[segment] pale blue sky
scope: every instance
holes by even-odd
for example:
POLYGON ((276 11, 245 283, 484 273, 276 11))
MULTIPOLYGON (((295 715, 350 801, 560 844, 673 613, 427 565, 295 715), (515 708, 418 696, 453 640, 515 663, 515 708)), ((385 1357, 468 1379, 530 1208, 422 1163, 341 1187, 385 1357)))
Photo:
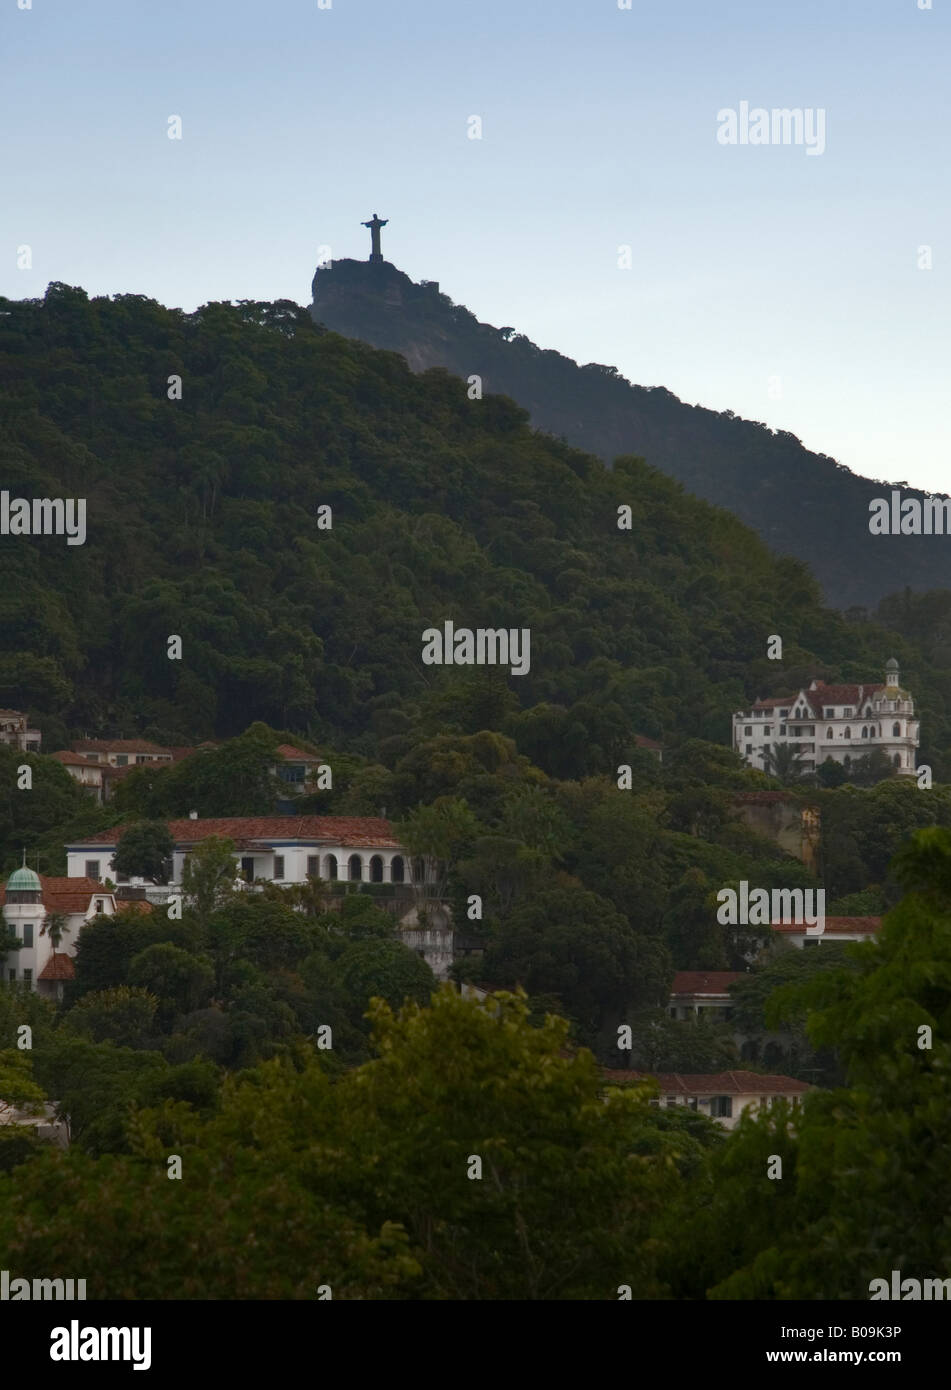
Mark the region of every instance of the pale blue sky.
POLYGON ((5 134, 0 215, 0 294, 40 296, 51 279, 81 285, 92 294, 141 293, 189 309, 211 299, 290 298, 306 304, 319 245, 361 259, 370 249, 361 221, 380 212, 384 255, 415 279, 430 278, 485 321, 508 325, 578 360, 616 364, 635 383, 664 385, 686 400, 766 421, 867 475, 948 491, 949 291, 948 69, 951 0, 921 11, 916 0, 642 0, 621 11, 616 0, 333 0, 329 11, 311 0, 35 0, 28 11, 1 0, 0 69, 5 134), (750 106, 823 108, 827 150, 815 158, 800 147, 723 147, 716 138, 719 109, 750 106), (33 270, 16 269, 16 248, 31 245, 33 270), (634 269, 617 269, 617 247, 631 245, 634 269), (470 115, 483 118, 482 141, 466 138, 470 115), (173 113, 184 121, 180 143, 165 135, 173 113), (916 268, 921 245, 932 247, 933 270, 916 268))

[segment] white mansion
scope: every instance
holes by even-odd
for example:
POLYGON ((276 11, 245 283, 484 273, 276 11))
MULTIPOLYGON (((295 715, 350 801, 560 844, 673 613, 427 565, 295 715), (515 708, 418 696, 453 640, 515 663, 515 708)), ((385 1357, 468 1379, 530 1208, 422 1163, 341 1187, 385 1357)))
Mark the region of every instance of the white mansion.
POLYGON ((750 767, 768 771, 764 755, 777 744, 791 747, 800 754, 799 766, 803 772, 813 772, 828 759, 849 768, 854 761, 876 748, 884 751, 900 775, 914 776, 916 771, 916 751, 919 745, 919 726, 910 694, 900 686, 898 662, 893 658, 886 663, 885 684, 831 685, 815 680, 795 695, 756 700, 751 709, 733 714, 733 747, 750 767))
POLYGON ((164 910, 169 898, 180 893, 186 856, 210 836, 233 841, 236 876, 250 884, 262 879, 287 887, 318 876, 333 888, 340 882, 380 885, 377 905, 393 914, 403 943, 423 958, 439 980, 445 980, 455 957, 475 947, 453 924, 451 911, 430 881, 432 866, 425 860, 413 859, 396 839, 391 823, 383 817, 347 817, 312 815, 283 815, 264 817, 205 818, 191 817, 167 822, 174 848, 169 884, 160 886, 144 878, 121 875, 111 864, 125 825, 102 831, 66 846, 69 879, 97 885, 114 880, 117 909, 136 899, 144 909, 164 910))

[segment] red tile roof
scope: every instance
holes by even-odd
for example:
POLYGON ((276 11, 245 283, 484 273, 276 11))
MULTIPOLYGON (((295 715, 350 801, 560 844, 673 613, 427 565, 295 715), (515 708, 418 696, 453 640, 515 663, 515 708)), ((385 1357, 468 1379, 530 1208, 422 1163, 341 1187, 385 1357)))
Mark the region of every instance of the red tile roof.
MULTIPOLYGON (((49 912, 60 912, 66 914, 87 913, 93 896, 110 897, 110 892, 94 880, 84 877, 52 877, 40 875, 42 890, 42 902, 49 912)), ((0 907, 6 902, 6 888, 4 884, 0 889, 0 907)))
POLYGON ((780 706, 788 706, 791 710, 800 697, 804 698, 815 715, 821 715, 824 706, 847 705, 858 707, 863 704, 875 694, 885 688, 884 683, 827 685, 818 681, 814 690, 808 689, 777 697, 769 697, 755 701, 751 707, 755 710, 773 710, 780 706))
MULTIPOLYGON (((251 841, 316 841, 356 848, 402 848, 393 835, 391 821, 378 817, 309 816, 248 817, 180 819, 168 821, 169 832, 176 844, 197 843, 212 836, 231 839, 246 844, 251 841)), ((75 845, 94 845, 115 846, 128 826, 120 825, 75 841, 75 845)))
POLYGON ((164 754, 171 753, 171 749, 165 747, 144 739, 105 739, 103 740, 77 740, 72 745, 72 751, 131 753, 141 753, 164 754))
POLYGON ((730 1071, 714 1074, 687 1074, 642 1072, 630 1070, 603 1069, 602 1074, 612 1082, 651 1079, 657 1080, 662 1094, 697 1096, 726 1094, 733 1095, 763 1095, 800 1094, 813 1089, 811 1085, 787 1076, 773 1074, 763 1075, 746 1071, 730 1071))
POLYGON ((320 756, 310 753, 288 744, 281 744, 276 748, 276 753, 287 760, 312 762, 316 763, 321 761, 320 756))
POLYGON ((87 768, 92 768, 101 770, 102 765, 93 762, 77 754, 67 750, 61 750, 48 755, 67 766, 81 766, 87 768))
POLYGON ((676 973, 671 988, 671 994, 717 994, 726 995, 730 984, 738 979, 745 978, 745 972, 697 972, 690 971, 676 973))
POLYGON ((636 746, 647 749, 662 750, 662 743, 643 735, 638 734, 634 736, 636 746))
POLYGON ((37 977, 38 981, 60 981, 71 980, 75 978, 75 972, 74 963, 71 957, 64 953, 57 952, 52 954, 43 969, 37 977))
MULTIPOLYGON (((827 916, 825 920, 825 935, 840 933, 873 933, 879 930, 882 919, 877 916, 827 916)), ((783 932, 805 932, 807 923, 772 923, 772 930, 783 932)), ((816 936, 821 934, 811 930, 810 935, 816 936)))

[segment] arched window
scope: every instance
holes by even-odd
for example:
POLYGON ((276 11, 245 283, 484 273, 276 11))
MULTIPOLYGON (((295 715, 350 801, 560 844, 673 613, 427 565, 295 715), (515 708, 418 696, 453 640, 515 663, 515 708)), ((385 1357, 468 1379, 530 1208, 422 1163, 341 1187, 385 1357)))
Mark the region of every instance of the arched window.
POLYGON ((862 738, 867 738, 869 732, 867 726, 863 726, 862 733, 862 738))
POLYGON ((383 882, 383 862, 382 857, 378 855, 374 855, 370 861, 370 881, 378 883, 383 882))
POLYGON ((354 854, 350 856, 348 863, 349 876, 350 880, 357 881, 362 880, 362 861, 359 855, 354 854))
POLYGON ((827 732, 826 738, 830 740, 834 738, 833 730, 830 728, 827 732))
POLYGON ((402 856, 398 855, 393 857, 391 865, 391 881, 395 883, 403 883, 405 880, 405 864, 402 856))
POLYGON ((900 769, 901 765, 901 754, 895 754, 893 761, 895 767, 900 769))
POLYGON ((894 722, 892 728, 892 733, 894 737, 899 737, 901 734, 901 730, 899 722, 894 722))
POLYGON ((337 857, 332 854, 327 854, 324 860, 324 873, 323 877, 328 881, 336 881, 338 878, 338 864, 337 857))
POLYGON ((851 738, 851 730, 850 726, 847 726, 844 731, 844 738, 849 739, 851 738))

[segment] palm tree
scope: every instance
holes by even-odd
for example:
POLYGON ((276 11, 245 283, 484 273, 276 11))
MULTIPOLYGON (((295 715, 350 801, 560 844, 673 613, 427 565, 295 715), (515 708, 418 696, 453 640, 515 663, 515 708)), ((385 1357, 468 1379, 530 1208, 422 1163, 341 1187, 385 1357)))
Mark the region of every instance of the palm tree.
POLYGON ((804 771, 800 759, 800 753, 795 745, 775 743, 771 746, 767 745, 764 750, 764 770, 785 784, 800 780, 804 771))
POLYGON ((68 926, 66 915, 60 912, 49 912, 44 920, 40 935, 48 935, 53 955, 57 952, 68 926))

